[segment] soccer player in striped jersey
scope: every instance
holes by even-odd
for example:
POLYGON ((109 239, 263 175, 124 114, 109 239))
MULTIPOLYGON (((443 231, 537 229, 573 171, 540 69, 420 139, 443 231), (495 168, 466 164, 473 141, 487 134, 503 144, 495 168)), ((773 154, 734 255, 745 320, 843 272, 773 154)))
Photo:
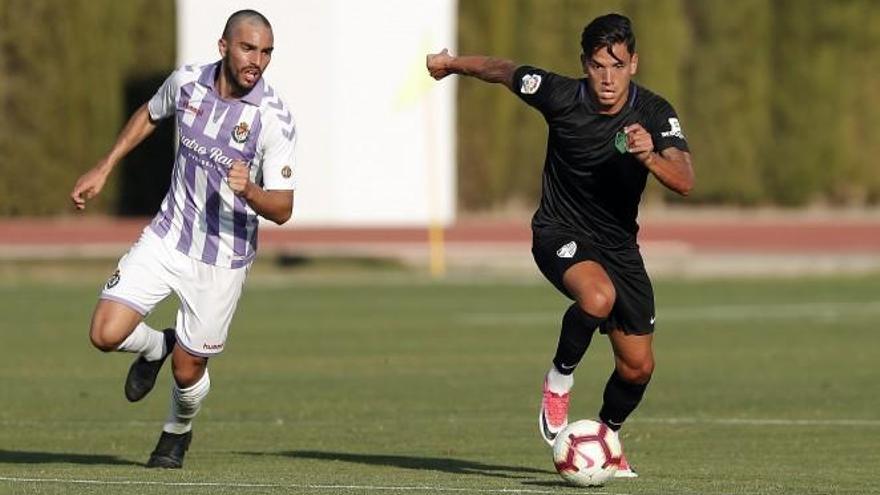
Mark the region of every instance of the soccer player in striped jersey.
POLYGON ((153 97, 132 115, 107 155, 77 181, 70 196, 76 209, 83 210, 88 200, 99 194, 115 165, 155 129, 159 120, 175 117, 179 138, 171 185, 156 216, 124 257, 104 287, 93 314, 90 331, 91 343, 100 350, 138 353, 128 372, 124 389, 128 401, 141 400, 152 388, 164 360, 171 355, 173 375, 171 407, 158 443, 146 467, 180 468, 192 437, 192 423, 210 387, 207 361, 225 348, 227 332, 257 246, 258 215, 281 225, 291 218, 295 185, 294 166, 295 126, 292 115, 275 90, 262 77, 272 57, 275 42, 269 20, 254 10, 242 10, 230 15, 218 44, 221 59, 214 64, 182 66, 170 75, 153 97), (174 327, 159 332, 145 324, 144 317, 172 292, 181 300, 174 327))

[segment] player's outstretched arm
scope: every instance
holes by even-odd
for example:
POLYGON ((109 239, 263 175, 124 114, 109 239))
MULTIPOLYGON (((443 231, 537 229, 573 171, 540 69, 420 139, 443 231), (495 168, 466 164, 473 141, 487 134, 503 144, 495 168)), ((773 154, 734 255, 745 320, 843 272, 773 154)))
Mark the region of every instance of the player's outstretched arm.
POLYGON ((144 104, 132 115, 120 133, 115 143, 108 154, 104 157, 91 169, 80 177, 76 182, 70 197, 76 209, 81 210, 85 209, 86 202, 100 193, 110 173, 118 162, 155 130, 156 124, 152 121, 146 104, 144 104))
POLYGON ((450 74, 457 74, 475 77, 481 80, 492 83, 502 83, 509 88, 513 88, 513 75, 517 67, 514 61, 485 56, 460 56, 456 57, 449 54, 448 49, 435 54, 428 54, 426 58, 426 65, 430 74, 434 79, 439 80, 450 74))
POLYGON ((671 147, 663 149, 659 153, 654 151, 653 137, 639 124, 633 124, 624 129, 627 139, 627 151, 632 154, 647 167, 650 172, 665 186, 683 196, 687 196, 692 190, 695 178, 690 153, 671 147))
POLYGON ((227 177, 227 183, 236 195, 246 200, 251 208, 259 215, 274 222, 279 225, 283 224, 289 220, 292 214, 293 202, 293 190, 266 190, 249 180, 249 167, 242 161, 236 160, 230 168, 227 177))

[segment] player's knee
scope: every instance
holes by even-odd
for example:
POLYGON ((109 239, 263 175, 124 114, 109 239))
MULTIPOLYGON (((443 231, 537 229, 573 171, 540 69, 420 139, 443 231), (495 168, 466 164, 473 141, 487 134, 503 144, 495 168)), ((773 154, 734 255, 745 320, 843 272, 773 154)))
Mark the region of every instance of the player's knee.
POLYGON ((120 343, 119 339, 113 337, 112 333, 108 331, 107 326, 97 322, 93 322, 89 335, 91 344, 97 349, 103 352, 110 352, 116 350, 120 343))
POLYGON ((610 313, 615 301, 613 289, 610 290, 598 289, 589 291, 578 300, 579 305, 582 310, 591 315, 602 318, 607 317, 610 313))
POLYGON ((180 388, 186 388, 190 387, 199 381, 205 372, 205 365, 198 363, 188 363, 187 365, 175 366, 173 370, 173 374, 175 381, 180 388))
POLYGON ((646 359, 639 363, 627 364, 619 364, 617 368, 617 372, 621 379, 629 383, 644 384, 648 383, 651 379, 654 369, 654 364, 653 359, 646 359))
POLYGON ((201 372, 192 368, 187 368, 183 369, 177 368, 173 370, 173 374, 175 381, 180 388, 187 388, 196 383, 201 376, 201 372))
POLYGON ((94 347, 104 352, 114 351, 122 344, 135 328, 142 317, 131 310, 106 300, 100 300, 92 316, 90 331, 90 341, 94 347))

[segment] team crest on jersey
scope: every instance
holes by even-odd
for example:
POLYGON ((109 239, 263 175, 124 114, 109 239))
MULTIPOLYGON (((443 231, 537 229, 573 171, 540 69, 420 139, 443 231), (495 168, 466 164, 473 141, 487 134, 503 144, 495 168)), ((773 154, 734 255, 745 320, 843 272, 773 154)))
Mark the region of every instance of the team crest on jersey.
POLYGON ((535 94, 541 85, 542 77, 537 74, 528 74, 522 77, 521 84, 520 93, 529 95, 535 94))
POLYGON ((292 169, 288 166, 284 166, 281 171, 281 174, 283 178, 287 179, 291 177, 292 173, 292 169))
POLYGON ((232 131, 232 137, 235 142, 240 143, 244 143, 248 139, 250 131, 248 124, 245 122, 241 122, 235 126, 232 131))
POLYGON ((575 254, 577 249, 577 245, 575 241, 571 241, 560 248, 556 253, 558 257, 563 258, 572 258, 575 254))
POLYGON ((111 289, 117 285, 119 283, 120 279, 120 271, 117 269, 111 276, 108 280, 106 284, 106 289, 111 289))
POLYGON ((622 131, 618 131, 615 136, 614 145, 616 149, 620 154, 624 154, 628 152, 627 137, 626 133, 622 131))

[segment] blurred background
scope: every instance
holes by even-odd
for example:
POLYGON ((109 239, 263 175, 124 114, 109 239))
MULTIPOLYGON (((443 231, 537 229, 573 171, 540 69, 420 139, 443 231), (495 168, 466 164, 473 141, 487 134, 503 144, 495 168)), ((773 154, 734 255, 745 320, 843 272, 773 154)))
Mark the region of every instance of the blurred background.
MULTIPOLYGON (((677 108, 693 154, 698 183, 691 198, 675 198, 650 179, 641 208, 639 242, 656 291, 658 366, 647 399, 623 429, 626 452, 643 477, 602 490, 610 494, 880 494, 877 487, 880 333, 880 0, 0 0, 0 356, 0 493, 129 493, 278 491, 319 493, 437 492, 566 494, 534 427, 542 380, 556 345, 560 316, 570 303, 540 276, 531 258, 529 220, 538 200, 546 138, 544 119, 503 88, 455 76, 436 83, 426 75, 424 54, 448 47, 455 53, 496 55, 578 77, 580 31, 594 16, 616 10, 633 17, 641 59, 637 81, 664 96, 677 108), (179 64, 212 61, 223 22, 232 11, 248 7, 263 11, 275 27, 276 52, 265 78, 283 92, 298 122, 295 218, 282 228, 260 228, 259 248, 222 357, 211 360, 212 391, 183 473, 145 473, 142 467, 167 411, 167 388, 132 406, 119 393, 131 355, 99 356, 86 337, 97 293, 156 210, 170 182, 175 128, 167 121, 118 167, 102 195, 79 215, 67 199, 75 181, 106 152, 129 116, 179 64)), ((571 417, 593 417, 611 364, 608 340, 596 338, 578 376, 571 417)), ((146 320, 157 329, 173 325, 178 300, 170 296, 146 320)))
MULTIPOLYGON (((289 251, 309 244, 308 232, 322 227, 369 228, 380 239, 397 237, 423 253, 429 237, 422 228, 433 226, 446 248, 484 233, 483 243, 528 243, 527 223, 538 199, 547 131, 541 116, 498 87, 459 77, 434 84, 422 70, 425 52, 450 47, 454 52, 505 57, 572 76, 579 76, 579 37, 584 24, 597 15, 617 10, 633 18, 641 64, 637 80, 667 98, 678 110, 693 152, 698 180, 693 195, 684 202, 650 180, 643 204, 644 241, 650 246, 699 246, 662 228, 668 223, 697 219, 702 225, 735 220, 746 227, 765 221, 767 231, 733 236, 768 238, 808 217, 814 237, 834 237, 866 256, 877 246, 867 232, 873 230, 880 189, 880 3, 872 0, 661 0, 438 0, 421 3, 440 13, 417 27, 411 2, 388 1, 202 2, 195 0, 0 0, 0 155, 0 215, 6 218, 4 242, 24 244, 21 221, 54 225, 72 215, 67 195, 76 179, 108 149, 130 112, 146 100, 179 63, 210 60, 216 52, 215 40, 228 13, 247 6, 263 9, 276 26, 277 55, 266 77, 279 82, 298 120, 300 189, 293 228, 304 227, 303 234, 266 233, 268 244, 289 251), (391 88, 384 97, 392 110, 378 116, 370 95, 385 85, 391 88), (862 224, 858 234, 836 235, 841 219, 862 224), (369 136, 369 146, 351 140, 372 127, 388 142, 369 136), (393 53, 392 46, 412 45, 393 53)), ((112 221, 129 218, 140 227, 155 212, 168 186, 173 153, 173 125, 165 124, 124 162, 85 216, 112 221)), ((369 232, 344 237, 352 247, 370 236, 369 232)), ((785 235, 780 250, 805 244, 785 235)), ((433 261, 452 252, 434 250, 433 261)))

